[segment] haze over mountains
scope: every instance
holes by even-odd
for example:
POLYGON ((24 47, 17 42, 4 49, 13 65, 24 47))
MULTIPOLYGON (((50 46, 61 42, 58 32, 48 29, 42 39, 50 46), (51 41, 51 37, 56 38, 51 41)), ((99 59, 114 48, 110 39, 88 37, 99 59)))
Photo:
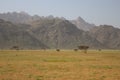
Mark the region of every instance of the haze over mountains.
POLYGON ((19 48, 24 49, 42 49, 46 48, 53 49, 59 48, 64 49, 73 49, 80 45, 86 45, 90 46, 91 49, 120 49, 120 29, 113 27, 114 26, 104 25, 96 26, 93 24, 88 23, 80 17, 79 17, 75 20, 67 20, 64 18, 53 17, 52 15, 50 16, 45 17, 36 15, 32 16, 24 12, 20 12, 20 13, 15 12, 11 13, 10 12, 8 13, 1 13, 0 16, 0 48, 3 49, 9 49, 13 46, 19 46, 19 48))

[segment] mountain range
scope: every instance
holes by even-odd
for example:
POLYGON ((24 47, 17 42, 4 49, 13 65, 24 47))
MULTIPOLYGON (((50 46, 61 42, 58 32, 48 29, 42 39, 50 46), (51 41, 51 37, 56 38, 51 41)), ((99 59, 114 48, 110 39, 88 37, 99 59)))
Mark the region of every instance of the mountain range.
POLYGON ((110 25, 104 25, 96 26, 87 22, 80 17, 74 20, 67 20, 64 18, 55 17, 51 15, 46 17, 36 15, 32 16, 25 12, 19 12, 21 13, 14 12, 10 13, 10 12, 6 13, 0 13, 0 48, 3 49, 9 49, 14 46, 19 46, 20 49, 54 49, 58 48, 63 49, 74 49, 78 47, 76 46, 82 45, 86 45, 90 47, 92 49, 120 49, 120 29, 118 28, 116 28, 110 25))

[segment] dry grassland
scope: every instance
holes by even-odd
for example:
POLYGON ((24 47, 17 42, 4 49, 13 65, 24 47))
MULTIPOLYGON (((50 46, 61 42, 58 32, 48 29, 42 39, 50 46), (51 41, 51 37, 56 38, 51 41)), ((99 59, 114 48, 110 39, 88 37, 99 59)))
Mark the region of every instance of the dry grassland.
POLYGON ((54 50, 39 51, 25 50, 27 51, 9 51, 5 50, 7 51, 0 51, 0 80, 120 80, 120 51, 110 50, 94 51, 96 50, 89 50, 87 54, 83 53, 80 51, 65 50, 58 52, 54 50))

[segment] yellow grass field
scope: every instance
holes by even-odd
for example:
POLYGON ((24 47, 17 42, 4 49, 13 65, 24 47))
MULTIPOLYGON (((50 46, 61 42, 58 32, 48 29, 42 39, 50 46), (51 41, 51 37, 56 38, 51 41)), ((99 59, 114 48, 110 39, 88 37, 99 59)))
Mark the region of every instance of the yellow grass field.
POLYGON ((0 80, 120 80, 120 51, 118 50, 104 50, 100 51, 94 50, 89 50, 87 54, 84 53, 80 51, 67 50, 63 50, 59 52, 58 52, 54 50, 39 51, 39 50, 34 51, 30 50, 22 51, 11 51, 8 50, 4 51, 0 51, 0 80))

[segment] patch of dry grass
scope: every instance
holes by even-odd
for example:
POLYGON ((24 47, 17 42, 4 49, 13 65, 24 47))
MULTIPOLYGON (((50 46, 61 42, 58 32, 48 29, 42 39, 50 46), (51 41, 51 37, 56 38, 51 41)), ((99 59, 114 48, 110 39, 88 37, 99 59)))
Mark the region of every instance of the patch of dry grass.
POLYGON ((85 54, 80 51, 64 50, 58 52, 54 50, 38 51, 27 50, 25 51, 0 51, 0 80, 120 80, 120 51, 110 50, 97 51, 93 50, 88 51, 88 52, 89 53, 85 54))

